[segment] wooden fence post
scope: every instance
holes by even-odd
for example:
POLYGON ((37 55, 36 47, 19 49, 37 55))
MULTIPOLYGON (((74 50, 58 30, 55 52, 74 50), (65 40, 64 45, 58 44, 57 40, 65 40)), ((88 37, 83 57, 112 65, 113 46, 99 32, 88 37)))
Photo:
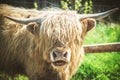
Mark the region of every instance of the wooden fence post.
POLYGON ((92 53, 96 53, 107 52, 120 52, 120 42, 115 42, 117 43, 112 43, 100 44, 86 45, 83 46, 86 54, 92 53))

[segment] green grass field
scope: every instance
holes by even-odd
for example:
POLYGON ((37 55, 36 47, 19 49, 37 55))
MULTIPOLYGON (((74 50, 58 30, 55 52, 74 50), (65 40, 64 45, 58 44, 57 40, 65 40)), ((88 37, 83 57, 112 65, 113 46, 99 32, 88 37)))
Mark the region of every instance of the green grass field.
MULTIPOLYGON (((85 58, 83 63, 80 67, 77 72, 73 77, 71 80, 120 80, 120 52, 118 53, 113 52, 111 53, 103 53, 89 54, 85 55, 85 58)), ((89 32, 90 33, 86 36, 85 41, 84 43, 86 44, 90 44, 107 43, 116 42, 120 42, 120 25, 118 24, 111 24, 113 23, 106 25, 105 24, 101 24, 97 25, 95 29, 93 31, 89 32)), ((25 77, 23 76, 19 76, 14 79, 16 80, 29 80, 25 77)), ((10 78, 9 80, 11 80, 10 78)))
MULTIPOLYGON (((85 55, 85 58, 83 63, 71 80, 120 80, 120 52, 118 53, 113 52, 111 53, 103 53, 89 54, 85 55)), ((92 44, 107 43, 116 42, 120 42, 120 25, 118 24, 112 24, 112 23, 107 25, 101 24, 97 25, 97 26, 91 33, 90 31, 88 35, 87 35, 85 40, 85 44, 92 44)))

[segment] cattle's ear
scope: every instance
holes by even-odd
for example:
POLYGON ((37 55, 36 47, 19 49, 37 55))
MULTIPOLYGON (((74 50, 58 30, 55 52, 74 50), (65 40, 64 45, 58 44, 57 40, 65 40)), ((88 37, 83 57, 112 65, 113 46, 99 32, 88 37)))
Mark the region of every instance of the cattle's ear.
POLYGON ((86 28, 86 32, 90 31, 92 29, 96 26, 96 20, 92 18, 84 18, 86 19, 82 19, 80 20, 84 28, 86 28))
POLYGON ((37 22, 33 22, 31 23, 30 23, 26 26, 27 30, 33 34, 39 34, 40 24, 36 23, 37 22))

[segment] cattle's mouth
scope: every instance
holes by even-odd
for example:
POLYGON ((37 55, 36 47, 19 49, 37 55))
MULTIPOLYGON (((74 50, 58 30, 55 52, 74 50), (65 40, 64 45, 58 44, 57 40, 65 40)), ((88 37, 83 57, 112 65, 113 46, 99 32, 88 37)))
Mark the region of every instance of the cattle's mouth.
POLYGON ((67 64, 68 63, 64 60, 56 60, 58 61, 54 61, 53 64, 56 66, 62 66, 67 64))

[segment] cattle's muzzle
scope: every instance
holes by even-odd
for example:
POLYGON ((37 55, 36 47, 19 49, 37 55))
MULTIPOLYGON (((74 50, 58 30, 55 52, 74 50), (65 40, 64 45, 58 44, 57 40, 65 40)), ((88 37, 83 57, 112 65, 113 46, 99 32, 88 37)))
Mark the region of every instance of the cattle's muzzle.
POLYGON ((53 51, 50 58, 54 66, 63 66, 67 64, 68 64, 68 63, 70 60, 70 53, 68 51, 64 52, 58 51, 53 51))

